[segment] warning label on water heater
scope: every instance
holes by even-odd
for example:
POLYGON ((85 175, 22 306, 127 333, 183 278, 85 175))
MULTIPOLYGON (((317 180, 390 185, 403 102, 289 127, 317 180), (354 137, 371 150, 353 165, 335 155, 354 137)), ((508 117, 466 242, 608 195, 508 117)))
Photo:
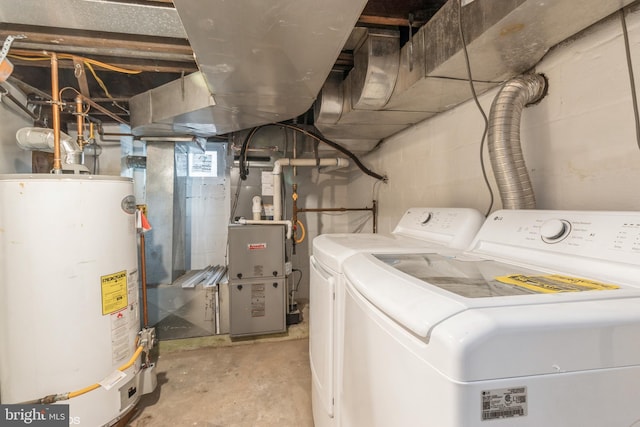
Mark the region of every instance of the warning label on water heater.
POLYGON ((506 388, 489 390, 483 390, 481 394, 482 401, 481 420, 484 421, 507 418, 518 417, 527 415, 527 390, 525 386, 521 387, 506 388))
POLYGON ((128 303, 127 290, 127 272, 125 270, 120 272, 108 275, 101 276, 102 313, 104 316, 121 310, 127 307, 128 303))

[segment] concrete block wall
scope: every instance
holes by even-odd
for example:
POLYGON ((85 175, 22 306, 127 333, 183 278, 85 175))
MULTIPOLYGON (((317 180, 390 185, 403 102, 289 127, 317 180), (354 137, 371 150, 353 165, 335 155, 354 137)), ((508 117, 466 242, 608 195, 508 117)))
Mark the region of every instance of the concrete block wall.
MULTIPOLYGON (((536 71, 545 74, 549 80, 549 93, 543 101, 524 110, 521 129, 523 150, 539 209, 640 210, 640 149, 636 140, 634 118, 620 17, 613 15, 551 50, 536 67, 536 71)), ((473 101, 418 124, 390 138, 376 151, 362 158, 373 170, 389 175, 389 183, 376 186, 380 209, 380 233, 389 233, 406 209, 414 206, 473 207, 484 213, 489 209, 489 195, 482 178, 479 158, 483 121, 473 101)), ((635 80, 640 83, 640 15, 637 7, 626 16, 635 70, 635 80)), ((353 170, 347 192, 351 203, 365 203, 374 188, 374 180, 353 170)), ((495 196, 492 211, 501 207, 485 146, 485 163, 495 196)), ((498 89, 480 96, 480 101, 487 114, 498 89)))

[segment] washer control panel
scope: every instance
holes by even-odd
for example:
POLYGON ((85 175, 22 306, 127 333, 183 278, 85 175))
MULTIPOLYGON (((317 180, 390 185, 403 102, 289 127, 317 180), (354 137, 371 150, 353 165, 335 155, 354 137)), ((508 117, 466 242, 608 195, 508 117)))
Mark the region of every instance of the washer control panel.
POLYGON ((571 223, 565 220, 554 218, 544 222, 540 228, 540 234, 543 241, 547 243, 556 243, 561 241, 565 239, 569 234, 571 230, 571 223))
POLYGON ((453 248, 466 249, 480 227, 484 221, 484 217, 477 210, 462 208, 435 208, 424 207, 420 208, 411 208, 407 210, 393 231, 394 235, 437 243, 453 248))
POLYGON ((471 245, 473 250, 481 253, 487 251, 505 258, 533 256, 526 250, 548 253, 558 253, 618 262, 628 262, 640 265, 640 212, 573 211, 525 210, 503 210, 492 213, 487 219, 471 245))

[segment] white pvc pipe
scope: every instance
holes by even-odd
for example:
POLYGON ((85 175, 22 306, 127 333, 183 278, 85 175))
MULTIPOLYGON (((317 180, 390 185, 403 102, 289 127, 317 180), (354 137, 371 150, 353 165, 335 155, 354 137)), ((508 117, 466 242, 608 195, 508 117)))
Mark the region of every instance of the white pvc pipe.
POLYGON ((292 237, 292 222, 289 220, 249 220, 241 218, 236 221, 236 223, 241 224, 247 224, 251 225, 255 224, 266 225, 286 225, 287 229, 286 238, 289 239, 292 237))
POLYGON ((349 167, 349 160, 342 158, 326 158, 315 160, 317 159, 296 159, 282 158, 275 161, 273 172, 273 195, 274 221, 278 221, 282 219, 282 207, 281 184, 280 174, 281 175, 283 166, 304 166, 308 167, 323 166, 334 166, 337 168, 349 167))
POLYGON ((253 204, 252 205, 253 220, 260 220, 261 218, 262 204, 261 197, 259 196, 254 196, 252 200, 253 204))

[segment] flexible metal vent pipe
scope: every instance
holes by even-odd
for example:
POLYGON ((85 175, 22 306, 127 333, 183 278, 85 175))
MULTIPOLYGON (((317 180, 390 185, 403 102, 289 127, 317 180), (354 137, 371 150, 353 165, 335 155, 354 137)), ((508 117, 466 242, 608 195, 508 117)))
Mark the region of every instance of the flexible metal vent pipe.
POLYGON ((520 125, 522 110, 526 105, 537 102, 545 96, 547 84, 546 79, 541 74, 525 74, 508 81, 498 93, 492 104, 490 112, 488 134, 488 147, 490 159, 504 209, 534 209, 536 204, 531 183, 522 152, 520 137, 520 125))

